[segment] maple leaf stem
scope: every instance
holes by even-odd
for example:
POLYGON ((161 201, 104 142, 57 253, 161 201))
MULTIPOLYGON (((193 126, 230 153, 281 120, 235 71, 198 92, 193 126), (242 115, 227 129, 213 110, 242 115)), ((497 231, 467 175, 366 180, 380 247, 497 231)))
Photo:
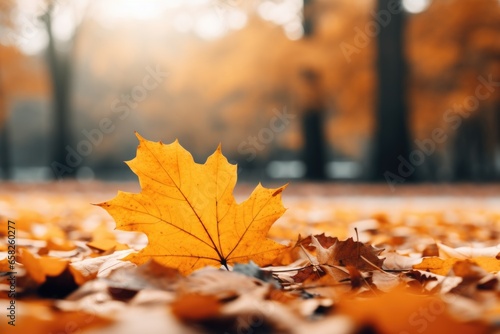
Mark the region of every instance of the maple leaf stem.
POLYGON ((226 259, 222 258, 220 262, 222 266, 224 266, 228 272, 229 271, 230 271, 227 265, 227 263, 226 259))

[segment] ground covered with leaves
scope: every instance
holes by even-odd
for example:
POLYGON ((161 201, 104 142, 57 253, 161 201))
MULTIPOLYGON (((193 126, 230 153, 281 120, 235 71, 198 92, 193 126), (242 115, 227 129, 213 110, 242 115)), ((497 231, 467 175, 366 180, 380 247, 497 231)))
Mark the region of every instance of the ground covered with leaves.
MULTIPOLYGON (((0 213, 2 217, 1 272, 9 272, 7 219, 14 221, 16 228, 16 307, 15 327, 8 325, 9 289, 8 275, 2 276, 0 306, 2 310, 1 333, 301 333, 312 331, 319 333, 400 333, 493 332, 500 324, 499 281, 499 248, 500 199, 493 196, 494 191, 470 194, 473 189, 452 190, 449 196, 429 197, 430 192, 410 187, 398 194, 383 194, 384 187, 290 185, 283 197, 287 211, 271 228, 269 237, 285 245, 291 245, 272 265, 264 267, 246 263, 231 265, 229 269, 207 266, 185 275, 151 261, 140 265, 120 260, 145 246, 149 240, 143 233, 116 230, 114 220, 101 208, 91 205, 112 198, 118 189, 136 192, 140 190, 135 184, 88 184, 61 183, 54 185, 3 185, 0 194, 0 213)), ((236 190, 238 202, 247 197, 251 190, 247 185, 236 190)))
POLYGON ((500 200, 497 187, 403 187, 392 193, 384 185, 366 186, 297 184, 286 187, 239 186, 232 195, 236 180, 236 168, 227 163, 219 148, 203 165, 194 163, 190 155, 176 143, 168 145, 149 142, 139 137, 140 144, 136 158, 128 163, 141 184, 80 184, 68 182, 39 185, 3 184, 0 190, 0 308, 3 312, 0 323, 1 333, 340 333, 491 333, 500 331, 500 200))

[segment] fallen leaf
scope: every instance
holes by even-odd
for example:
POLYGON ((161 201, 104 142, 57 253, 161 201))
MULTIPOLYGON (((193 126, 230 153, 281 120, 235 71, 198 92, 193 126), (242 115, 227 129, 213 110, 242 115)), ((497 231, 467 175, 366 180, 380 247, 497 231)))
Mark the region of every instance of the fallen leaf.
POLYGON ((371 281, 380 291, 388 292, 397 287, 401 285, 403 281, 399 276, 389 273, 382 271, 375 270, 371 274, 371 281))
POLYGON ((434 243, 426 246, 424 250, 422 252, 422 257, 428 257, 435 256, 439 256, 439 247, 437 246, 438 245, 434 243))
POLYGON ((500 270, 500 260, 495 258, 485 257, 476 257, 472 259, 470 259, 474 262, 479 266, 488 272, 492 273, 495 272, 499 272, 500 270))
POLYGON ((184 275, 207 265, 224 266, 237 262, 244 263, 252 260, 260 266, 268 264, 286 247, 265 237, 271 226, 285 211, 281 201, 281 196, 284 186, 276 189, 266 189, 259 184, 245 202, 237 204, 232 193, 237 178, 236 165, 230 164, 222 154, 220 146, 204 165, 195 163, 192 156, 176 141, 169 145, 147 141, 137 134, 140 143, 137 150, 137 157, 127 163, 139 178, 142 190, 139 194, 121 192, 112 200, 98 205, 108 211, 115 220, 118 230, 144 232, 149 238, 148 245, 139 252, 126 258, 139 265, 152 258, 162 265, 176 268, 184 275))
POLYGON ((115 250, 124 250, 129 248, 128 246, 120 243, 115 240, 105 239, 99 239, 101 240, 97 240, 87 243, 87 246, 98 251, 105 252, 115 250))
POLYGON ((217 297, 220 300, 225 300, 232 299, 254 290, 258 287, 263 286, 270 286, 270 284, 261 281, 261 280, 238 273, 218 270, 208 267, 208 268, 200 270, 187 277, 179 283, 177 290, 179 295, 192 294, 209 295, 217 297))
POLYGON ((465 323, 458 320, 453 317, 448 313, 446 305, 443 301, 436 297, 420 296, 408 293, 399 289, 395 289, 390 292, 377 297, 359 300, 351 299, 340 300, 342 301, 335 307, 339 314, 348 315, 365 330, 356 332, 393 333, 444 333, 486 333, 487 329, 485 325, 481 323, 465 323))
POLYGON ((158 264, 153 260, 137 267, 122 267, 112 271, 112 273, 105 279, 111 289, 112 288, 115 294, 121 291, 125 293, 128 291, 136 292, 147 288, 151 289, 172 290, 176 287, 175 282, 182 276, 175 269, 169 268, 158 264))
MULTIPOLYGON (((449 258, 445 260, 437 257, 429 257, 431 258, 426 258, 420 263, 413 266, 414 269, 426 270, 434 273, 443 276, 447 275, 455 263, 462 260, 455 258, 449 258)), ((469 261, 476 264, 483 269, 488 272, 495 272, 500 271, 500 261, 495 258, 483 257, 476 257, 478 258, 469 259, 469 261)))
POLYGON ((395 252, 388 252, 383 254, 385 258, 383 265, 383 269, 388 270, 410 270, 415 265, 422 262, 422 258, 417 258, 406 256, 400 255, 395 252))
POLYGON ((343 241, 336 240, 334 241, 323 237, 319 239, 312 235, 312 245, 316 248, 319 264, 326 264, 340 266, 345 266, 350 265, 359 270, 371 270, 382 267, 384 260, 379 258, 378 255, 383 251, 353 240, 353 238, 349 238, 343 241), (326 246, 321 242, 326 240, 326 246))
POLYGON ((464 247, 452 248, 443 244, 439 243, 437 245, 439 249, 439 255, 444 258, 449 257, 447 258, 467 259, 479 257, 488 257, 495 258, 500 252, 500 244, 496 246, 490 247, 464 247))
POLYGON ((422 262, 413 266, 413 269, 429 271, 436 274, 444 276, 448 274, 452 267, 459 259, 450 259, 444 260, 440 258, 436 257, 430 257, 428 258, 424 258, 422 262))
POLYGON ((23 264, 28 274, 37 284, 41 284, 45 281, 46 277, 43 270, 42 266, 36 257, 28 250, 24 248, 20 248, 19 251, 18 261, 23 264))
POLYGON ((19 262, 23 264, 28 274, 37 284, 43 284, 46 280, 47 276, 51 276, 55 277, 63 273, 68 266, 69 261, 64 259, 46 256, 37 256, 31 253, 28 249, 20 248, 19 262))
POLYGON ((212 318, 217 316, 220 312, 221 304, 217 298, 213 296, 202 295, 198 294, 189 294, 187 295, 183 295, 171 304, 172 313, 180 319, 187 322, 198 321, 212 318))
MULTIPOLYGON (((98 314, 94 312, 84 312, 80 311, 68 312, 64 312, 56 310, 47 302, 43 301, 16 301, 17 312, 15 318, 15 327, 8 324, 9 318, 3 319, 0 323, 0 332, 5 333, 26 333, 35 334, 58 333, 69 333, 80 332, 92 328, 105 326, 113 321, 102 317, 98 314)), ((0 306, 4 311, 9 305, 9 300, 0 300, 0 306)))
POLYGON ((84 260, 71 263, 69 267, 72 274, 77 284, 81 285, 90 280, 97 277, 98 273, 106 269, 109 273, 113 270, 117 269, 121 266, 126 266, 128 262, 119 262, 116 260, 122 259, 134 251, 132 250, 125 250, 121 251, 117 251, 112 254, 104 256, 93 258, 89 258, 84 260))

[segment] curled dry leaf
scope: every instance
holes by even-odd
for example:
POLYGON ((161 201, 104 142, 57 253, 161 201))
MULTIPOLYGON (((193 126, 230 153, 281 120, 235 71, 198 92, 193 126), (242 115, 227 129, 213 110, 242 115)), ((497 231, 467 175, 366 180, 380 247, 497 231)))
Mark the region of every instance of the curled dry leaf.
POLYGON ((444 258, 448 258, 467 259, 479 257, 489 257, 493 258, 497 257, 500 253, 500 244, 496 246, 490 247, 463 247, 453 248, 445 245, 441 243, 438 243, 439 255, 444 258))
MULTIPOLYGON (((97 277, 98 273, 110 273, 113 270, 117 269, 122 266, 130 266, 130 263, 118 261, 135 251, 132 250, 125 250, 121 251, 116 251, 112 254, 83 260, 71 263, 69 267, 71 272, 74 277, 75 281, 79 286, 86 282, 97 277)), ((100 276, 105 276, 104 274, 100 276)))
POLYGON ((317 256, 319 264, 327 264, 339 266, 345 266, 350 265, 361 271, 373 270, 375 268, 381 268, 385 260, 378 257, 383 250, 381 249, 377 249, 369 245, 354 241, 352 237, 342 241, 335 238, 333 240, 320 235, 321 238, 317 238, 316 236, 312 236, 312 246, 316 247, 317 256))
POLYGON ((236 184, 236 165, 231 165, 223 155, 219 146, 213 155, 208 158, 205 164, 195 164, 192 155, 177 142, 167 145, 148 141, 137 135, 140 143, 137 150, 137 157, 127 163, 139 178, 142 190, 139 194, 121 192, 112 200, 98 205, 108 211, 115 220, 119 230, 144 232, 149 238, 148 245, 138 253, 125 258, 139 264, 154 258, 160 264, 178 269, 182 274, 188 274, 196 269, 209 265, 219 267, 238 262, 245 263, 251 260, 260 265, 270 264, 285 246, 266 238, 267 233, 271 226, 285 211, 281 201, 281 194, 284 188, 268 189, 259 184, 247 200, 240 204, 236 203, 232 192, 236 184))
POLYGON ((385 258, 382 268, 386 270, 411 270, 413 266, 417 264, 422 262, 422 258, 417 258, 406 256, 404 256, 392 251, 393 252, 389 252, 382 254, 385 258))

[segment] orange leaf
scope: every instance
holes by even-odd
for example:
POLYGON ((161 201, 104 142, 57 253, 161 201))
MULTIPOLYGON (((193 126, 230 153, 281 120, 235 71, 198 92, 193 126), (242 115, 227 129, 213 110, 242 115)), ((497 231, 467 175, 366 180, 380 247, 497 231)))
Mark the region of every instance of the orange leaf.
POLYGON ((422 262, 413 266, 414 269, 423 270, 429 271, 436 274, 446 276, 449 272, 453 266, 458 260, 453 258, 445 260, 438 257, 430 257, 428 258, 424 258, 422 262))
POLYGON ((399 289, 395 289, 390 292, 373 298, 363 299, 343 299, 336 308, 337 313, 347 315, 353 318, 357 324, 371 325, 372 331, 378 333, 474 333, 486 333, 487 329, 484 324, 477 322, 466 323, 458 320, 450 315, 447 304, 434 296, 420 296, 411 294, 399 289))
MULTIPOLYGON (((444 276, 447 275, 457 261, 461 261, 460 259, 454 258, 449 258, 445 260, 437 257, 431 257, 429 258, 424 258, 422 262, 413 266, 414 269, 425 270, 444 276)), ((500 261, 494 258, 484 257, 479 257, 475 258, 469 259, 469 261, 474 263, 481 267, 485 270, 489 272, 496 272, 500 271, 500 261)))
POLYGON ((197 321, 213 318, 220 313, 221 304, 216 297, 197 294, 188 294, 182 296, 172 303, 172 311, 178 318, 188 322, 197 321))
POLYGON ((281 201, 281 194, 285 186, 275 189, 267 189, 259 184, 247 200, 240 204, 236 203, 232 192, 237 180, 236 166, 229 163, 223 155, 219 146, 213 155, 208 158, 205 164, 196 164, 192 156, 177 141, 168 145, 147 141, 137 134, 140 143, 136 158, 126 163, 138 175, 142 190, 139 194, 121 192, 112 200, 98 205, 108 211, 115 220, 119 230, 144 232, 149 238, 149 244, 137 254, 132 254, 125 259, 141 264, 152 258, 162 265, 177 268, 182 274, 188 274, 194 270, 208 265, 217 266, 233 263, 253 261, 260 265, 269 264, 286 247, 265 237, 271 226, 285 211, 281 201))
POLYGON ((114 240, 104 239, 100 239, 102 240, 98 240, 87 243, 88 248, 89 247, 97 250, 103 252, 115 250, 123 250, 128 249, 128 246, 120 243, 114 240))
POLYGON ((25 269, 34 281, 38 284, 43 284, 46 280, 46 276, 57 276, 61 274, 65 270, 68 265, 69 261, 64 259, 54 258, 56 257, 42 256, 40 257, 32 254, 30 251, 24 248, 20 248, 19 262, 23 264, 25 269))

